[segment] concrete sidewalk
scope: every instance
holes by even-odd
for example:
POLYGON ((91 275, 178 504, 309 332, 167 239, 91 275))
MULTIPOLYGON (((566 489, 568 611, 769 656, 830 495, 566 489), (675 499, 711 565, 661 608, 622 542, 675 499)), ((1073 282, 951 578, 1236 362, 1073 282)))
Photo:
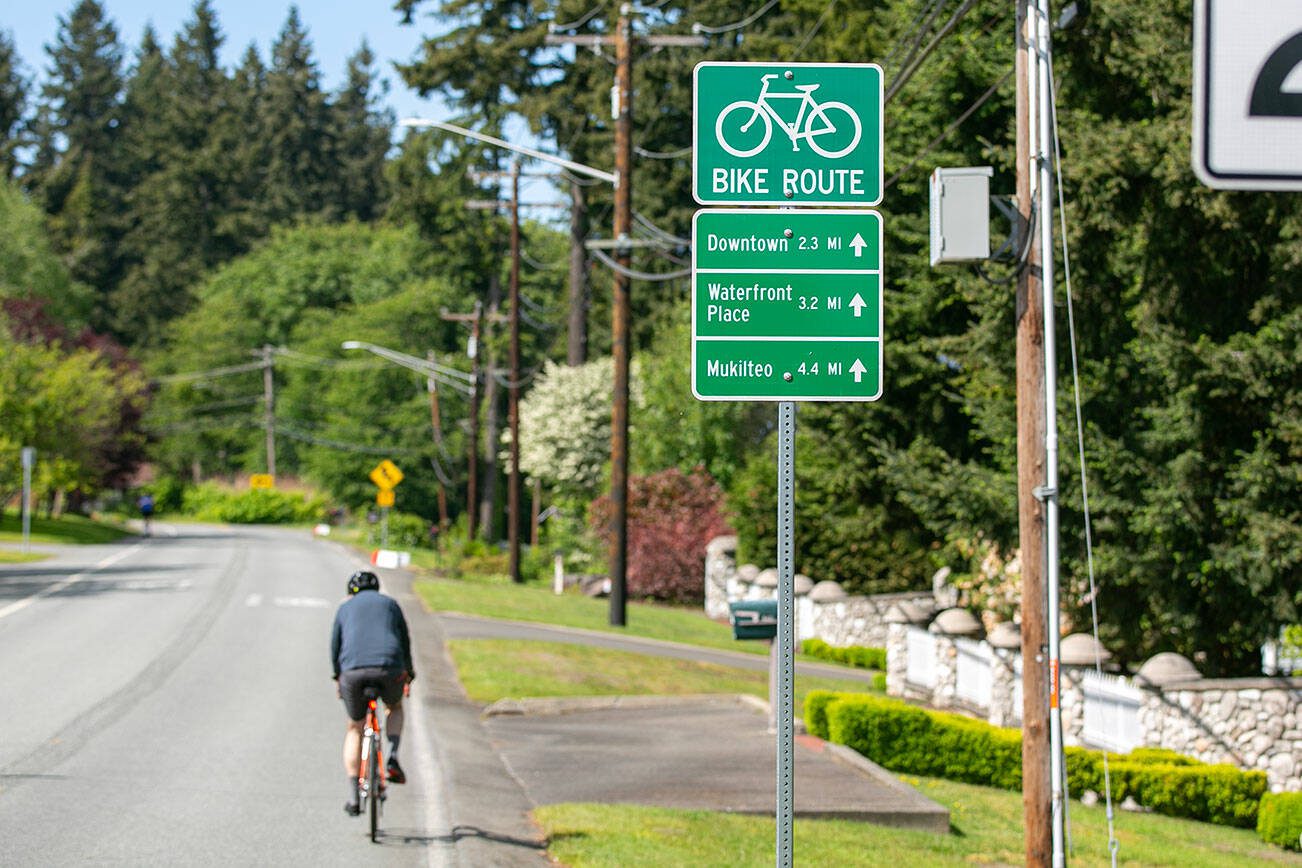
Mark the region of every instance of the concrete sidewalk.
MULTIPOLYGON (((561 802, 613 802, 773 815, 775 800, 775 742, 767 727, 766 704, 751 697, 724 696, 684 697, 646 696, 512 700, 485 709, 465 698, 444 644, 448 638, 506 638, 522 641, 570 642, 761 670, 768 667, 767 657, 583 630, 426 612, 402 579, 399 595, 411 623, 420 676, 431 689, 424 709, 431 721, 452 804, 448 805, 460 865, 534 866, 547 864, 543 837, 528 815, 535 806, 561 802)), ((795 809, 797 816, 847 818, 940 832, 949 831, 948 812, 852 751, 806 736, 798 736, 795 761, 795 809)), ((870 673, 802 662, 800 671, 872 681, 870 673)), ((384 570, 386 577, 398 578, 406 573, 384 570)))

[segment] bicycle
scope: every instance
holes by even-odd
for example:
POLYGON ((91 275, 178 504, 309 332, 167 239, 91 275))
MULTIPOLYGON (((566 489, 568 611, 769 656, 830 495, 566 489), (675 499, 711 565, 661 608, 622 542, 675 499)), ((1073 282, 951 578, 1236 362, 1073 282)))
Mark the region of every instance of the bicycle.
POLYGON ((859 143, 862 133, 862 125, 857 113, 846 104, 838 101, 816 102, 811 94, 822 85, 816 84, 794 86, 797 93, 771 93, 769 89, 770 79, 778 78, 777 74, 768 74, 761 77, 761 90, 756 100, 738 100, 725 107, 716 120, 716 138, 721 147, 733 156, 747 158, 756 155, 766 148, 771 138, 774 120, 791 140, 793 151, 799 151, 799 140, 804 139, 815 152, 827 159, 837 159, 851 152, 859 143), (758 120, 763 122, 763 135, 757 146, 738 148, 729 143, 725 134, 728 118, 738 110, 749 111, 751 116, 734 131, 732 136, 745 135, 758 120), (837 150, 825 149, 816 141, 816 137, 836 133, 841 129, 832 119, 831 112, 844 113, 855 131, 849 145, 837 150), (774 99, 800 99, 800 105, 795 121, 789 125, 768 102, 774 99), (821 126, 815 128, 815 119, 821 119, 821 126))
POLYGON ((385 799, 387 777, 381 745, 381 729, 378 709, 379 689, 367 686, 362 693, 367 702, 367 708, 362 739, 362 752, 359 779, 359 796, 362 808, 368 815, 370 840, 375 843, 378 839, 378 826, 382 803, 385 799))

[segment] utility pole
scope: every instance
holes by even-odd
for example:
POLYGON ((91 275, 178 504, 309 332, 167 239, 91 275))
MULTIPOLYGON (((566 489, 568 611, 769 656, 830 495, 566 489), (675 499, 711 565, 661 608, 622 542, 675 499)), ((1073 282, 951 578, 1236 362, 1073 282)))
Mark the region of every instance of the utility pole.
POLYGON ((1019 542, 1022 562, 1023 790, 1026 865, 1035 867, 1065 865, 1063 842, 1063 804, 1058 651, 1056 367, 1053 326, 1053 278, 1050 97, 1049 90, 1049 24, 1047 0, 1018 0, 1016 12, 1016 179, 1019 216, 1018 246, 1026 251, 1018 276, 1016 310, 1019 542))
MULTIPOLYGON (((545 44, 572 44, 578 46, 614 46, 616 60, 615 159, 613 238, 616 242, 612 312, 612 351, 614 371, 612 394, 611 488, 612 512, 609 555, 611 586, 608 621, 613 627, 626 625, 627 555, 628 455, 630 326, 629 279, 627 272, 631 265, 631 251, 627 241, 631 222, 633 89, 632 84, 632 5, 625 3, 621 7, 614 34, 610 36, 547 36, 545 44)), ((705 45, 704 37, 693 36, 642 37, 641 42, 654 47, 705 45)))
MULTIPOLYGON (((615 250, 615 259, 620 267, 614 270, 612 315, 613 393, 611 435, 611 494, 613 511, 609 557, 611 580, 609 623, 613 626, 624 626, 626 622, 627 499, 629 396, 630 321, 629 278, 625 270, 631 266, 630 250, 626 247, 615 250)), ((632 112, 632 68, 630 7, 626 4, 621 7, 615 36, 617 113, 615 132, 615 175, 613 238, 618 242, 628 237, 631 218, 632 112)))
MULTIPOLYGON (((438 390, 436 381, 431 375, 427 380, 427 388, 430 398, 430 405, 433 436, 436 449, 441 450, 443 443, 438 390)), ((449 524, 446 491, 443 481, 439 478, 437 490, 440 535, 446 531, 449 524)), ((433 351, 428 351, 427 358, 431 363, 435 362, 435 355, 433 351)))
POLYGON ((520 303, 520 246, 519 197, 520 161, 515 159, 511 173, 511 227, 510 244, 511 254, 510 277, 510 348, 509 353, 510 371, 509 400, 510 464, 508 486, 508 523, 509 573, 513 583, 523 582, 520 570, 520 494, 519 461, 520 452, 519 433, 520 350, 519 343, 520 303))
POLYGON ((443 311, 440 317, 445 321, 468 322, 471 328, 471 335, 466 352, 472 363, 472 386, 467 455, 468 466, 466 507, 467 523, 467 541, 473 541, 476 537, 478 526, 478 504, 477 500, 478 486, 479 427, 482 373, 479 359, 481 330, 484 318, 482 301, 476 300, 473 314, 455 314, 443 311))
POLYGON ((262 353, 264 392, 264 417, 266 460, 267 473, 274 478, 276 474, 276 462, 274 400, 273 347, 269 344, 263 346, 262 353))

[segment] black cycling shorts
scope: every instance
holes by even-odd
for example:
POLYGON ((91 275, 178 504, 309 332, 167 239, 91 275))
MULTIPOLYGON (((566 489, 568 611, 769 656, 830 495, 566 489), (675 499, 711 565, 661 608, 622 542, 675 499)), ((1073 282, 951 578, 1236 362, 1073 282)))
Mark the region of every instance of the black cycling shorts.
POLYGON ((390 707, 397 706, 402 700, 406 673, 402 670, 392 670, 374 667, 345 670, 339 676, 340 695, 349 718, 353 721, 361 721, 366 717, 367 701, 363 694, 365 687, 375 687, 384 703, 390 707))

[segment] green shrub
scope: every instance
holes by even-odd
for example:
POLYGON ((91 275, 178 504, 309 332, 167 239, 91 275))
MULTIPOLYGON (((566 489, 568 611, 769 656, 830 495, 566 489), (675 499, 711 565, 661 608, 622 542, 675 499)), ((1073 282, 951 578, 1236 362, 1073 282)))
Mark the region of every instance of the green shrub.
POLYGON ((886 689, 886 675, 882 672, 878 672, 873 675, 872 682, 872 688, 876 691, 885 693, 886 689))
POLYGON ((1264 793, 1260 800, 1256 827, 1258 835, 1266 842, 1279 845, 1294 850, 1302 849, 1302 792, 1264 793))
POLYGON ((322 520, 325 512, 325 499, 318 495, 309 496, 296 492, 288 492, 271 489, 230 490, 214 483, 205 483, 184 490, 182 508, 185 513, 201 520, 231 523, 259 523, 276 524, 309 522, 322 520))
POLYGON ((815 658, 866 669, 884 670, 886 666, 886 652, 884 648, 857 646, 840 647, 832 646, 820 639, 806 639, 802 645, 801 653, 815 658))
MULTIPOLYGON (((430 521, 418 515, 390 510, 388 517, 388 525, 387 544, 389 549, 433 548, 429 534, 430 521)), ((376 539, 380 538, 376 530, 376 539)))
POLYGON ((834 691, 818 690, 812 690, 806 696, 803 713, 803 718, 806 730, 812 735, 825 740, 829 738, 826 710, 828 705, 840 699, 842 695, 834 691))
MULTIPOLYGON (((1021 733, 956 714, 924 710, 893 698, 818 692, 808 695, 805 710, 806 726, 812 734, 851 747, 884 767, 902 773, 931 776, 1016 790, 1021 788, 1021 733)), ((1262 771, 1243 772, 1228 765, 1207 765, 1168 750, 1145 748, 1132 753, 1108 758, 1112 795, 1118 802, 1129 796, 1155 812, 1225 825, 1250 827, 1258 818, 1258 805, 1268 784, 1262 771)), ((1104 791, 1103 753, 1071 746, 1065 752, 1069 793, 1078 794, 1087 790, 1104 791)))

